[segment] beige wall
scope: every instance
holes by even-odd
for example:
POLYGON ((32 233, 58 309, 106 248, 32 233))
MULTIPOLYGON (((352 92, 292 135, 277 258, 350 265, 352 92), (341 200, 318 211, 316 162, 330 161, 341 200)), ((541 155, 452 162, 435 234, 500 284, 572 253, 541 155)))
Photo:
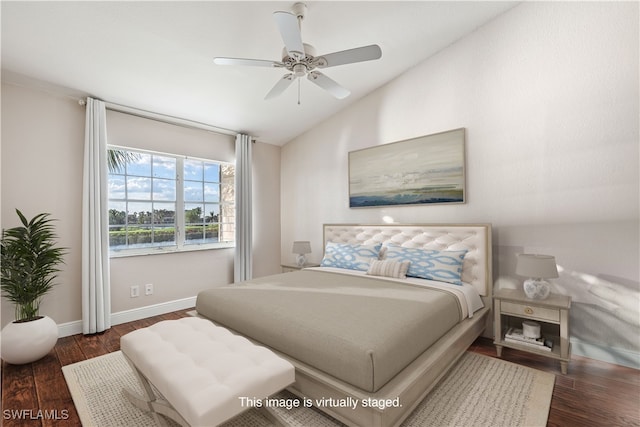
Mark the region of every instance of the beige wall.
MULTIPOLYGON (((40 212, 48 212, 56 219, 60 245, 70 249, 58 281, 59 285, 45 298, 41 306, 41 314, 50 315, 57 323, 80 319, 81 259, 80 247, 81 241, 81 205, 84 122, 84 108, 70 99, 50 95, 44 92, 2 84, 2 111, 1 134, 2 166, 1 173, 2 227, 7 228, 20 224, 14 210, 19 208, 29 219, 40 212)), ((2 297, 2 326, 13 320, 14 312, 13 306, 2 297)))
MULTIPOLYGON (((31 88, 2 83, 2 194, 2 228, 18 225, 14 210, 17 206, 29 217, 46 210, 59 220, 57 226, 60 244, 70 249, 57 287, 44 299, 40 313, 50 316, 59 324, 72 323, 81 319, 81 207, 84 124, 85 110, 72 98, 31 88)), ((120 313, 194 297, 200 290, 233 282, 233 249, 212 250, 111 259, 112 313, 120 313), (129 298, 130 286, 154 283, 154 295, 129 298)), ((279 272, 280 225, 279 171, 280 147, 257 142, 254 146, 255 229, 254 270, 256 276, 279 272)), ((162 145, 154 148, 167 152, 184 152, 178 141, 195 133, 189 129, 154 122, 146 132, 160 131, 154 138, 162 145)), ((215 157, 215 153, 225 156, 216 160, 234 161, 233 138, 212 135, 212 142, 188 146, 191 156, 215 157)), ((108 117, 126 130, 128 122, 138 118, 110 112, 108 117)), ((13 320, 13 307, 2 298, 2 326, 13 320)))
POLYGON ((281 233, 280 216, 280 169, 281 147, 268 144, 255 142, 253 150, 253 201, 254 205, 253 216, 253 276, 257 277, 280 273, 280 237, 281 233))
POLYGON ((499 286, 519 287, 522 279, 514 275, 515 253, 530 252, 555 255, 563 273, 554 283, 555 291, 573 296, 572 325, 574 352, 637 365, 640 333, 639 208, 639 43, 638 3, 525 2, 490 22, 283 147, 282 154, 282 258, 288 258, 292 240, 312 240, 312 261, 322 259, 322 224, 334 222, 379 223, 386 215, 401 223, 458 222, 488 222, 494 225, 494 276, 499 286), (353 209, 348 208, 348 151, 462 127, 466 128, 467 204, 353 209))

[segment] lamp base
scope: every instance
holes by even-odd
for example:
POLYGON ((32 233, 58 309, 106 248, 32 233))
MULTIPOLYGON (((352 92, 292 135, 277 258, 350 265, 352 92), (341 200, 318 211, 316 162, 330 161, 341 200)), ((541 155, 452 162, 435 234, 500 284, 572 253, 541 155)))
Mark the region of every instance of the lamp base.
POLYGON ((303 254, 298 254, 296 257, 296 265, 300 267, 303 267, 306 263, 306 256, 303 254))
POLYGON ((539 278, 532 278, 524 281, 523 288, 526 296, 531 299, 540 300, 546 299, 550 293, 550 286, 549 282, 539 278))

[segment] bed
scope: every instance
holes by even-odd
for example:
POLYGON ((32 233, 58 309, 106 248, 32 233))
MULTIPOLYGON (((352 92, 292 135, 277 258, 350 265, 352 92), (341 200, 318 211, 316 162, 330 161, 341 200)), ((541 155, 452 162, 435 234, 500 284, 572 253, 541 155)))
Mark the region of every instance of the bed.
POLYGON ((321 267, 259 278, 202 292, 197 296, 196 309, 198 314, 270 348, 293 363, 296 368, 296 382, 288 390, 301 397, 311 399, 319 409, 348 425, 373 426, 392 426, 400 424, 487 326, 491 307, 491 228, 489 224, 376 225, 326 224, 323 230, 325 252, 321 267), (421 269, 425 256, 439 268, 421 269))

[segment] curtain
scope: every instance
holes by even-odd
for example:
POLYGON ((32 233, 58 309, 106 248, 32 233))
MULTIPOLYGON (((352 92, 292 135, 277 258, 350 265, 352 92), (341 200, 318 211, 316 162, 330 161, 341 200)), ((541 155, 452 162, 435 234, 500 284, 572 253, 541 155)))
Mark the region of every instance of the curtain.
POLYGON ((235 180, 236 202, 236 240, 234 270, 234 281, 237 282, 247 280, 252 278, 252 142, 250 136, 243 134, 236 135, 236 161, 235 180))
POLYGON ((82 229, 82 312, 83 334, 99 333, 111 327, 111 308, 109 274, 108 231, 107 167, 107 148, 106 115, 105 103, 101 101, 87 98, 86 113, 84 159, 83 182, 82 229))

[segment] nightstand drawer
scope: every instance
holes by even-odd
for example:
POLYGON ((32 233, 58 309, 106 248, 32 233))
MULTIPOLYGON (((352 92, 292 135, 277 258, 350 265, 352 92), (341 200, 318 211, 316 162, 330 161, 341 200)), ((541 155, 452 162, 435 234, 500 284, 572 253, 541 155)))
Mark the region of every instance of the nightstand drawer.
POLYGON ((557 323, 560 321, 560 314, 559 310, 540 307, 503 301, 502 300, 500 313, 531 318, 557 323))

